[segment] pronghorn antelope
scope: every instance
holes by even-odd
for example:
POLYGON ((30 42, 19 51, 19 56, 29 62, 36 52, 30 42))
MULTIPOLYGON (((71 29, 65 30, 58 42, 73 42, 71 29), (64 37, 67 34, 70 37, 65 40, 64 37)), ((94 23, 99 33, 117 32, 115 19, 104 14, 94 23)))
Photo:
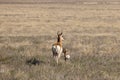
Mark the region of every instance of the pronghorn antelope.
POLYGON ((62 35, 62 31, 60 34, 58 31, 57 35, 58 37, 57 38, 57 42, 52 45, 52 48, 53 56, 55 59, 55 60, 57 63, 58 65, 58 61, 60 57, 63 52, 62 42, 64 39, 62 35))
POLYGON ((66 53, 69 51, 65 48, 63 48, 64 58, 65 61, 70 58, 70 55, 66 53))

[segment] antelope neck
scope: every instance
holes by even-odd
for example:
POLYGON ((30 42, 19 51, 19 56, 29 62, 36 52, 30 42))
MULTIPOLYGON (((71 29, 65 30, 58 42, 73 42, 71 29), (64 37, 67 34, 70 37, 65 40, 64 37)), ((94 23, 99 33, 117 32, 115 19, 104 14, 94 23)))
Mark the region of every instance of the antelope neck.
POLYGON ((62 40, 58 37, 57 43, 61 46, 62 46, 62 40))

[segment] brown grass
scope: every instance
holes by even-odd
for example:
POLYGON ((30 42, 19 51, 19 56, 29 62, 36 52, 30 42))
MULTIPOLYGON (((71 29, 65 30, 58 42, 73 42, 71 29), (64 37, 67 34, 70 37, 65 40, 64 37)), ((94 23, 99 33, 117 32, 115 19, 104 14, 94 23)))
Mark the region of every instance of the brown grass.
POLYGON ((120 80, 120 42, 120 26, 120 12, 119 5, 89 5, 67 4, 11 4, 2 4, 0 7, 0 76, 1 80, 120 80), (71 59, 65 62, 62 55, 59 65, 55 65, 55 61, 53 61, 51 49, 52 44, 56 41, 56 31, 63 31, 65 39, 64 43, 64 47, 68 48, 71 56, 71 59), (31 59, 34 59, 40 63, 35 65, 31 63, 31 59))

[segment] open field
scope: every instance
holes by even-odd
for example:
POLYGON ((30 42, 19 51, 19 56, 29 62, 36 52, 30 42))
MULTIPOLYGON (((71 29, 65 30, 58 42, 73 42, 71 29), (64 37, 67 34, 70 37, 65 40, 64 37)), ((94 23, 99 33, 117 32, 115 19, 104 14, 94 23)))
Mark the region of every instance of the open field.
POLYGON ((0 80, 120 80, 120 5, 90 5, 68 4, 54 4, 1 4, 0 7, 0 80), (69 52, 72 58, 66 62, 65 62, 62 55, 59 65, 55 65, 55 62, 53 61, 51 49, 52 44, 56 41, 56 35, 57 31, 63 31, 64 37, 65 39, 63 43, 63 46, 69 49, 69 52), (39 65, 30 64, 30 60, 33 58, 38 59, 39 65))

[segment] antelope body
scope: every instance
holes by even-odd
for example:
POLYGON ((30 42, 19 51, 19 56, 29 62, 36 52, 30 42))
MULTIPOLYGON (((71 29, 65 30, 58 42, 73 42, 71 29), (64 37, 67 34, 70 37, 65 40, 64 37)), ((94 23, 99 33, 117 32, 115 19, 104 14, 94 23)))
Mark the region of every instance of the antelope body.
POLYGON ((64 58, 65 62, 67 60, 67 56, 66 58, 67 53, 67 49, 65 48, 63 48, 64 58))
POLYGON ((58 65, 58 61, 63 51, 62 42, 64 40, 62 34, 63 33, 57 33, 58 38, 57 36, 57 42, 52 45, 52 48, 53 56, 55 59, 55 60, 57 63, 58 65))

